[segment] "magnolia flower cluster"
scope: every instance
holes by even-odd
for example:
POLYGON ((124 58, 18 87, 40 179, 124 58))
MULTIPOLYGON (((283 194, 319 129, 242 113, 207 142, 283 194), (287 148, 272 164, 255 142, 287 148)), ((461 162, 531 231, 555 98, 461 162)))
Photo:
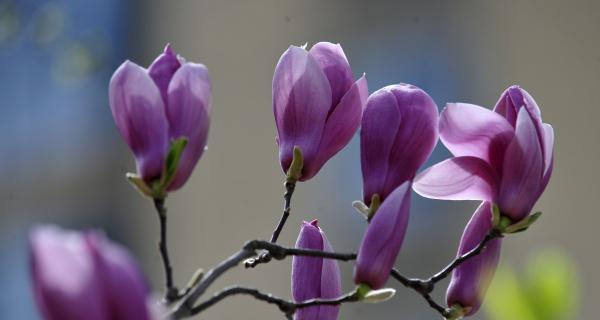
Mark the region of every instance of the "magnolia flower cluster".
MULTIPOLYGON (((503 93, 493 111, 474 105, 462 103, 449 103, 439 117, 437 106, 431 97, 421 89, 409 84, 391 85, 377 90, 366 99, 367 85, 364 75, 354 83, 350 66, 340 46, 329 43, 318 43, 309 50, 292 46, 283 54, 277 66, 273 82, 273 105, 278 134, 279 151, 282 170, 289 175, 295 147, 303 154, 304 164, 299 176, 300 182, 312 178, 326 162, 347 144, 360 124, 361 165, 363 178, 363 204, 369 223, 358 252, 354 276, 355 283, 377 290, 385 286, 402 244, 409 220, 411 188, 423 196, 434 199, 483 201, 466 227, 458 251, 459 256, 475 248, 492 229, 492 206, 496 205, 511 225, 527 217, 549 181, 553 162, 553 131, 551 126, 542 122, 540 110, 529 93, 517 86, 512 86, 503 93), (437 164, 417 175, 417 171, 429 157, 438 140, 438 133, 444 145, 456 156, 437 164)), ((454 271, 447 293, 447 304, 465 316, 474 314, 479 308, 499 260, 501 240, 491 240, 483 253, 460 266, 454 271)), ((301 261, 312 259, 313 263, 295 263, 292 277, 294 297, 298 301, 308 298, 326 298, 322 293, 336 291, 341 283, 331 283, 340 278, 338 268, 324 267, 328 260, 313 258, 296 258, 301 261), (306 281, 310 275, 320 274, 320 281, 306 281), (302 269, 312 268, 313 273, 302 269)), ((311 247, 304 241, 308 228, 316 228, 316 224, 304 223, 297 246, 319 249, 329 246, 321 229, 313 233, 324 236, 311 247)), ((312 312, 297 313, 297 320, 336 319, 336 313, 316 310, 312 312)))
MULTIPOLYGON (((476 200, 482 202, 466 226, 457 253, 461 255, 475 248, 491 230, 498 227, 493 220, 494 209, 499 212, 505 225, 515 224, 527 218, 549 181, 553 164, 553 129, 542 121, 540 109, 529 93, 517 86, 512 86, 503 93, 493 110, 465 103, 449 103, 439 115, 436 103, 424 90, 409 84, 388 85, 369 95, 365 74, 355 81, 351 67, 340 45, 321 41, 310 48, 291 46, 284 52, 276 66, 273 78, 273 107, 281 168, 294 182, 312 179, 332 157, 347 145, 360 127, 360 151, 363 186, 362 202, 356 206, 366 215, 368 224, 358 251, 353 280, 360 287, 375 291, 385 286, 402 245, 409 220, 412 189, 424 197, 447 200, 476 200), (416 174, 433 151, 439 139, 454 156, 416 174)), ((120 66, 111 79, 109 89, 110 105, 117 127, 134 154, 137 166, 136 186, 149 196, 156 197, 181 188, 189 178, 206 145, 211 113, 211 84, 204 65, 186 62, 168 46, 147 70, 129 61, 120 66), (188 143, 178 149, 174 147, 182 138, 188 143), (174 163, 172 153, 175 148, 178 152, 174 163)), ((149 292, 132 258, 121 248, 95 233, 77 233, 42 227, 31 233, 32 270, 35 295, 43 315, 48 319, 80 319, 82 314, 94 310, 95 319, 149 319, 151 314, 148 308, 149 292)), ((447 304, 465 316, 473 315, 479 308, 499 260, 501 239, 491 240, 483 252, 455 269, 446 296, 447 304)), ((316 298, 334 298, 341 295, 341 275, 336 261, 317 257, 294 257, 291 275, 292 298, 298 302, 316 298)), ((334 251, 317 220, 303 223, 296 244, 297 248, 334 251)), ((295 320, 332 320, 338 318, 339 306, 316 306, 297 310, 295 320)))

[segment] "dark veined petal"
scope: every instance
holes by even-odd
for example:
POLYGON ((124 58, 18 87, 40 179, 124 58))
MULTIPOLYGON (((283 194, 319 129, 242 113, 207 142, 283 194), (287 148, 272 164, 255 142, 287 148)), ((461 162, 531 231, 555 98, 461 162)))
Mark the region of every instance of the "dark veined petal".
MULTIPOLYGON (((525 108, 529 114, 535 126, 537 135, 540 141, 544 141, 544 131, 540 108, 532 96, 528 92, 517 85, 513 85, 506 89, 502 95, 494 110, 504 116, 513 127, 516 127, 517 116, 521 108, 525 108)), ((542 143, 542 155, 546 156, 545 145, 546 144, 542 143)))
POLYGON ((424 163, 431 153, 438 139, 438 113, 436 104, 427 93, 417 87, 407 84, 399 84, 383 88, 372 94, 367 103, 367 108, 363 117, 363 127, 361 131, 361 164, 363 175, 363 200, 368 204, 373 194, 377 193, 383 199, 404 181, 412 179, 420 166, 424 163))
POLYGON ((168 146, 168 125, 163 102, 158 89, 144 68, 126 60, 114 73, 109 83, 109 100, 114 120, 121 134, 135 155, 138 172, 144 180, 149 181, 159 178, 161 174, 168 146))
POLYGON ((454 156, 472 156, 480 158, 491 164, 496 170, 500 172, 506 149, 514 137, 514 129, 508 121, 499 114, 490 110, 475 105, 463 103, 449 103, 440 114, 440 122, 439 126, 440 134, 440 138, 443 143, 454 156))
POLYGON ((330 84, 332 96, 331 107, 329 113, 331 114, 343 97, 353 84, 354 78, 348 61, 340 45, 327 42, 319 42, 312 47, 308 53, 318 64, 326 76, 330 84))
POLYGON ((167 95, 169 84, 174 74, 182 64, 169 44, 167 44, 162 54, 157 57, 148 69, 148 73, 159 89, 164 104, 167 105, 168 101, 167 95))
MULTIPOLYGON (((333 259, 323 259, 323 264, 321 274, 321 299, 333 299, 342 295, 341 278, 341 272, 337 261, 333 259)), ((338 316, 340 307, 335 306, 319 306, 319 320, 324 319, 335 320, 338 316)), ((323 251, 332 252, 334 251, 329 242, 324 232, 319 227, 323 240, 323 251)))
POLYGON ((406 181, 390 194, 383 202, 373 217, 366 231, 359 249, 354 274, 354 280, 356 284, 366 284, 372 289, 379 289, 383 287, 387 281, 394 263, 402 245, 408 224, 410 209, 410 181, 406 181))
POLYGON ((341 100, 339 104, 328 117, 322 135, 316 159, 312 162, 307 163, 303 172, 303 179, 308 179, 314 176, 330 158, 336 154, 348 144, 356 132, 360 124, 364 107, 365 107, 368 95, 367 79, 363 76, 353 84, 341 100))
POLYGON ((363 114, 360 135, 361 157, 361 165, 363 180, 363 198, 366 204, 370 204, 370 201, 373 194, 378 193, 383 197, 384 187, 388 171, 390 165, 389 160, 390 154, 394 145, 394 138, 397 132, 401 122, 400 113, 395 96, 388 90, 384 88, 377 91, 369 96, 366 107, 363 114))
POLYGON ((278 133, 279 155, 283 172, 287 171, 292 160, 294 146, 300 147, 304 158, 305 166, 315 160, 328 113, 331 105, 331 89, 327 78, 314 58, 310 57, 307 51, 299 47, 291 46, 280 59, 276 67, 273 79, 273 109, 278 133))
POLYGON ((516 222, 528 215, 539 196, 542 183, 542 175, 544 167, 542 151, 542 147, 538 138, 535 125, 527 110, 522 107, 518 114, 516 126, 516 133, 515 137, 509 146, 505 156, 503 172, 500 185, 498 204, 503 214, 508 216, 516 222))
MULTIPOLYGON (((446 295, 447 303, 449 307, 455 304, 459 304, 468 311, 467 315, 471 315, 477 312, 480 307, 498 264, 500 256, 501 244, 501 239, 494 239, 488 243, 485 249, 478 255, 464 262, 453 271, 451 279, 446 295)), ((491 204, 488 202, 483 202, 477 209, 470 220, 465 229, 461 239, 458 251, 457 256, 464 254, 475 248, 492 228, 492 223, 491 204)))
POLYGON ((211 84, 209 74, 205 66, 201 64, 185 63, 175 74, 169 86, 168 94, 169 104, 167 110, 167 115, 170 126, 169 138, 174 139, 186 137, 188 142, 180 159, 178 170, 172 182, 168 187, 169 192, 178 189, 187 181, 205 148, 209 132, 211 109, 211 84))
MULTIPOLYGON (((326 299, 338 297, 341 293, 341 278, 339 268, 335 260, 312 257, 294 256, 292 263, 292 296, 295 302, 299 302, 311 299, 320 298, 326 299)), ((330 251, 332 251, 331 246, 315 219, 312 223, 304 222, 301 228, 296 244, 296 248, 330 251)), ((303 308, 296 311, 293 319, 302 320, 336 320, 339 310, 339 306, 314 306, 316 307, 303 308)))
POLYGON ((475 200, 494 201, 497 196, 498 180, 493 170, 489 164, 480 158, 468 156, 462 156, 448 159, 436 164, 417 175, 414 181, 413 188, 417 193, 425 197, 434 199, 455 200, 475 200))

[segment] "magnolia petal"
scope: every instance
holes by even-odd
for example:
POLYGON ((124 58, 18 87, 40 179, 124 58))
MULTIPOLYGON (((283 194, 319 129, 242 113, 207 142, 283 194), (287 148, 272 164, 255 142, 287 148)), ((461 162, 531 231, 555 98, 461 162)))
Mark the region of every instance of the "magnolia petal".
POLYGON ((93 259, 88 253, 88 246, 80 234, 73 232, 66 232, 54 227, 45 226, 35 228, 30 235, 30 258, 34 297, 44 319, 53 320, 71 320, 82 319, 101 320, 108 319, 110 310, 106 308, 106 297, 103 293, 103 283, 95 274, 95 267, 93 259))
POLYGON ((169 86, 168 95, 169 102, 167 110, 167 115, 170 125, 170 136, 171 140, 187 137, 188 141, 180 160, 177 172, 172 182, 168 187, 169 192, 178 189, 188 180, 195 166, 205 149, 210 125, 211 103, 211 84, 208 72, 204 64, 186 63, 175 73, 169 86))
POLYGON ((169 44, 167 44, 163 53, 156 58, 153 63, 149 66, 148 71, 149 76, 152 78, 159 90, 164 104, 167 105, 168 101, 167 93, 169 84, 174 74, 180 67, 181 63, 177 56, 169 44))
POLYGON ((358 254, 354 274, 354 280, 356 284, 366 284, 372 289, 379 289, 383 287, 389 278, 391 270, 402 245, 408 224, 410 209, 410 181, 406 181, 389 195, 376 212, 371 221, 364 236, 358 254))
MULTIPOLYGON (((450 283, 447 290, 446 297, 447 305, 452 306, 458 304, 470 311, 465 315, 471 315, 477 312, 480 307, 488 287, 491 282, 500 258, 501 239, 494 239, 489 242, 484 250, 478 255, 464 262, 453 271, 450 283)), ((466 227, 462 236, 457 256, 464 254, 475 248, 481 242, 492 227, 491 204, 488 202, 483 202, 476 210, 466 227)))
POLYGON ((354 82, 354 78, 348 61, 340 45, 327 42, 319 42, 312 47, 308 53, 318 64, 323 72, 326 76, 330 84, 332 97, 330 113, 331 114, 342 98, 350 88, 354 82))
POLYGON ((541 193, 548 183, 553 170, 554 158, 554 132, 553 127, 549 124, 543 123, 544 135, 544 140, 543 138, 544 146, 544 165, 542 189, 540 192, 541 193))
POLYGON ((339 104, 333 111, 328 118, 323 131, 316 159, 312 162, 306 163, 303 173, 303 180, 309 179, 315 175, 327 161, 347 145, 354 135, 360 124, 363 110, 367 100, 368 94, 367 82, 364 75, 360 79, 355 82, 341 100, 339 104))
MULTIPOLYGON (((292 263, 292 298, 297 302, 318 298, 329 299, 337 297, 341 294, 341 277, 339 268, 335 260, 316 257, 312 257, 294 256, 292 263)), ((323 231, 319 228, 316 219, 310 223, 304 222, 301 228, 296 244, 296 248, 330 251, 332 250, 323 231)), ((339 306, 316 306, 297 310, 293 319, 310 320, 336 320, 339 310, 339 306)))
POLYGON ((443 143, 454 156, 472 156, 480 158, 486 161, 498 170, 501 166, 504 158, 504 153, 514 136, 514 129, 501 115, 497 113, 479 106, 463 103, 449 103, 441 113, 439 126, 440 134, 440 138, 443 143))
POLYGON ((438 126, 439 118, 437 106, 433 100, 426 92, 415 86, 408 84, 400 84, 393 86, 392 92, 396 98, 400 113, 401 122, 394 139, 394 146, 391 151, 389 157, 390 166, 387 173, 385 185, 381 194, 383 200, 386 195, 390 193, 406 180, 412 179, 415 175, 418 169, 428 158, 436 144, 438 139, 438 126))
POLYGON ((382 196, 383 189, 386 179, 389 166, 389 156, 394 146, 394 139, 401 122, 400 112, 397 105, 397 101, 392 93, 384 88, 377 91, 370 95, 367 101, 363 115, 360 133, 361 165, 363 180, 363 199, 365 204, 369 205, 373 194, 378 193, 382 196))
POLYGON ((116 320, 136 319, 145 320, 150 320, 150 311, 147 304, 150 293, 148 287, 136 262, 130 257, 128 252, 122 247, 105 239, 103 235, 95 233, 88 233, 86 236, 91 255, 93 257, 95 266, 95 276, 103 280, 104 291, 107 301, 107 305, 111 312, 110 318, 116 320))
POLYGON ((517 117, 515 137, 509 146, 506 153, 504 163, 504 167, 499 190, 498 204, 503 214, 507 215, 514 221, 518 221, 528 215, 539 196, 542 183, 542 175, 544 166, 543 162, 542 147, 538 138, 535 125, 532 118, 525 108, 521 108, 517 117))
POLYGON ((114 73, 109 83, 109 101, 115 122, 121 134, 135 155, 138 172, 143 179, 148 182, 161 176, 164 160, 168 146, 168 124, 164 105, 159 90, 144 68, 126 60, 114 73))
POLYGON ((273 107, 278 134, 280 160, 283 171, 286 172, 291 162, 294 146, 300 147, 304 156, 305 164, 313 161, 316 155, 324 126, 331 104, 331 89, 327 78, 316 61, 303 48, 291 46, 280 59, 276 67, 273 79, 273 107))
MULTIPOLYGON (((342 295, 341 278, 341 272, 337 261, 333 259, 323 259, 322 263, 321 280, 321 292, 320 299, 333 299, 342 295)), ((319 315, 316 319, 333 320, 337 319, 339 312, 339 306, 319 306, 319 315)), ((329 242, 324 232, 320 228, 321 235, 323 239, 323 251, 330 252, 334 251, 329 242)))
POLYGON ((497 193, 497 180, 496 175, 490 165, 482 159, 475 157, 466 156, 447 159, 421 172, 414 180, 413 189, 419 194, 425 197, 434 199, 455 200, 475 200, 494 201, 497 193))

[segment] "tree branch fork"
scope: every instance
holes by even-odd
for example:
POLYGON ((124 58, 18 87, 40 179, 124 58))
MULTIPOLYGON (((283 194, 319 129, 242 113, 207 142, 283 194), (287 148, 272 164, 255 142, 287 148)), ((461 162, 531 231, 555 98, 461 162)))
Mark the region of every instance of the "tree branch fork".
MULTIPOLYGON (((274 260, 282 260, 290 256, 301 256, 318 257, 343 261, 351 261, 356 259, 356 253, 343 253, 285 247, 265 240, 252 240, 245 243, 242 249, 220 263, 208 272, 191 287, 186 289, 178 301, 175 301, 167 316, 173 319, 182 319, 198 314, 226 298, 235 295, 249 295, 260 301, 276 305, 288 319, 300 308, 322 305, 339 305, 343 303, 359 301, 356 291, 352 291, 340 297, 333 299, 314 299, 298 302, 290 301, 262 292, 257 289, 240 286, 234 286, 228 287, 218 292, 203 302, 195 304, 206 291, 214 281, 227 271, 247 259, 259 257, 260 254, 268 253, 274 260)), ((435 302, 430 295, 434 290, 437 283, 445 278, 461 264, 483 252, 490 241, 503 236, 499 231, 491 230, 481 242, 470 251, 457 257, 439 272, 427 279, 411 278, 404 276, 396 269, 391 269, 391 276, 406 287, 412 289, 423 297, 432 308, 446 318, 450 316, 450 309, 444 307, 435 302)))

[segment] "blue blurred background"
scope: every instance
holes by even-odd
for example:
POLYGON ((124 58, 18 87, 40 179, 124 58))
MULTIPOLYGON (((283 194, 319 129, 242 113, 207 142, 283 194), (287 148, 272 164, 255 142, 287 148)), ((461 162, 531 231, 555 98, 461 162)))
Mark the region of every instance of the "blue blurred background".
MULTIPOLYGON (((168 198, 170 243, 177 283, 183 284, 197 267, 209 268, 238 248, 248 238, 268 238, 280 214, 283 176, 278 164, 271 101, 271 77, 279 56, 290 45, 324 41, 341 43, 357 77, 365 71, 371 92, 390 83, 407 82, 427 90, 441 109, 446 102, 464 101, 491 107, 505 88, 515 82, 529 91, 540 104, 545 121, 554 125, 556 136, 556 165, 552 181, 536 208, 545 214, 528 232, 506 238, 502 263, 519 271, 528 257, 545 248, 561 251, 571 260, 584 284, 573 314, 567 319, 594 319, 600 279, 596 273, 600 265, 595 235, 600 218, 596 213, 600 127, 596 123, 600 115, 600 1, 500 1, 182 1, 82 1, 0 0, 0 167, 0 319, 39 319, 30 295, 27 259, 27 232, 32 224, 53 223, 75 228, 102 228, 114 239, 126 245, 138 259, 156 291, 161 291, 162 271, 156 244, 158 226, 151 203, 126 184, 124 173, 135 170, 133 159, 113 124, 108 105, 107 86, 112 72, 126 58, 146 67, 167 43, 188 60, 207 64, 213 80, 213 116, 208 148, 188 185, 168 198)), ((318 218, 336 250, 355 251, 366 225, 350 206, 362 194, 357 138, 326 166, 316 178, 298 186, 293 202, 293 214, 280 240, 283 244, 293 245, 301 221, 318 218)), ((477 204, 470 202, 443 202, 423 199, 414 194, 409 231, 397 265, 407 275, 425 277, 437 271, 453 257, 463 227, 477 204)), ((343 307, 340 319, 363 319, 368 315, 381 319, 431 319, 440 317, 412 292, 401 288, 393 301, 377 305, 352 304, 343 307)), ((281 261, 252 270, 236 269, 213 285, 215 289, 234 282, 253 286, 288 297, 290 261, 281 261)), ((214 307, 198 319, 282 319, 277 309, 244 297, 235 297, 214 307)), ((346 289, 352 288, 352 264, 342 266, 346 289)), ((448 156, 448 152, 439 144, 427 166, 448 156)), ((435 296, 441 303, 444 291, 442 286, 435 296)), ((488 319, 484 310, 473 319, 488 319)))

